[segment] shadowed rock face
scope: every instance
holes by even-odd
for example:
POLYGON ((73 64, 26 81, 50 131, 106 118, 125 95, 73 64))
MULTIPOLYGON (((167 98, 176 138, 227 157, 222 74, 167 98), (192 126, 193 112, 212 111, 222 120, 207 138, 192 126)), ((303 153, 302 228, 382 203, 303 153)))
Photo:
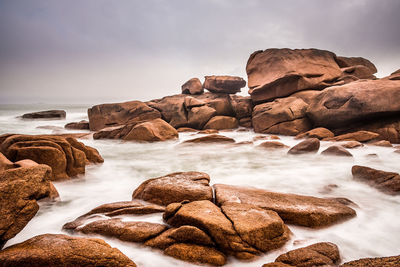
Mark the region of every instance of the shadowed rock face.
POLYGON ((352 173, 354 178, 358 180, 363 181, 378 189, 383 192, 394 195, 400 194, 400 174, 392 172, 387 172, 363 166, 356 165, 352 167, 352 173))
POLYGON ((66 112, 63 110, 49 110, 47 111, 42 111, 30 113, 27 113, 23 115, 22 116, 23 119, 62 119, 66 117, 66 112))
POLYGON ((249 93, 253 101, 257 103, 264 102, 280 97, 284 97, 301 90, 310 89, 315 89, 319 90, 335 84, 342 73, 338 65, 335 60, 335 54, 328 51, 313 49, 268 49, 264 51, 257 51, 250 55, 246 67, 248 78, 249 93))
POLYGON ((30 266, 34 267, 49 266, 89 266, 136 267, 135 263, 115 248, 110 247, 107 243, 100 239, 91 238, 73 237, 64 235, 46 234, 34 237, 24 242, 11 246, 0 252, 0 261, 3 266, 30 266))
POLYGON ((239 124, 237 119, 233 117, 223 116, 215 116, 208 121, 204 127, 204 129, 214 129, 218 130, 229 129, 233 129, 238 128, 239 124))
POLYGON ((352 157, 352 154, 344 148, 345 147, 339 146, 334 145, 329 147, 328 148, 321 152, 321 156, 322 155, 339 156, 352 157))
POLYGON ((206 89, 211 92, 215 93, 219 93, 234 94, 241 91, 239 90, 244 87, 246 85, 246 81, 242 79, 244 78, 233 76, 205 76, 205 80, 203 86, 206 89))
POLYGON ((85 120, 82 120, 78 122, 73 122, 69 123, 64 126, 67 129, 72 129, 85 130, 89 130, 89 122, 85 120))
POLYGON ((310 227, 321 227, 331 225, 338 222, 355 216, 356 214, 354 210, 336 201, 308 196, 270 192, 266 190, 219 184, 214 185, 217 206, 222 206, 228 203, 237 203, 250 204, 268 210, 272 210, 278 213, 281 218, 287 223, 310 227))
POLYGON ((194 95, 197 94, 201 94, 205 91, 204 90, 200 81, 198 78, 193 78, 189 80, 181 86, 182 92, 184 94, 190 94, 194 95))
POLYGON ((400 266, 400 256, 393 256, 391 257, 383 257, 369 258, 365 258, 353 261, 347 262, 339 266, 342 267, 373 267, 377 266, 392 267, 396 267, 400 266))

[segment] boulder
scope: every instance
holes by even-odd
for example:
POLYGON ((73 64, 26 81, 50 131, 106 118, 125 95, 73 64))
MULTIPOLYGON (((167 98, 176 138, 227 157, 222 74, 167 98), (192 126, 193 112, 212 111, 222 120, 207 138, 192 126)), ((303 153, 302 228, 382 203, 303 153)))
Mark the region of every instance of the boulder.
POLYGON ((224 136, 216 134, 212 134, 210 135, 201 137, 184 141, 183 143, 185 144, 190 143, 235 143, 235 140, 231 138, 224 136))
POLYGON ((16 168, 7 170, 0 172, 0 249, 5 243, 5 242, 13 237, 23 229, 26 225, 34 216, 37 212, 39 208, 37 200, 50 197, 53 190, 50 183, 51 173, 50 167, 43 165, 39 165, 27 168, 16 168))
MULTIPOLYGON (((372 72, 368 67, 361 65, 356 65, 354 66, 353 66, 342 68, 341 69, 343 73, 342 75, 342 79, 345 78, 349 77, 348 76, 352 77, 356 77, 358 79, 376 79, 372 72)), ((355 79, 351 81, 355 81, 357 79, 355 79)))
POLYGON ((185 261, 200 264, 207 264, 215 266, 223 266, 226 262, 226 256, 215 248, 199 245, 192 244, 178 243, 179 244, 174 244, 165 249, 164 254, 185 261))
POLYGON ((214 109, 215 109, 216 113, 215 115, 226 116, 230 116, 235 117, 235 112, 231 103, 231 95, 220 93, 213 93, 209 92, 198 96, 196 96, 196 98, 204 102, 210 107, 214 109))
POLYGON ((128 102, 120 103, 104 104, 96 105, 88 109, 88 113, 90 130, 97 131, 107 127, 117 126, 122 125, 129 124, 160 118, 161 115, 159 111, 155 109, 150 107, 144 103, 139 101, 130 101, 128 102))
POLYGON ((329 147, 320 153, 322 154, 320 155, 338 156, 353 157, 353 155, 351 153, 341 146, 334 145, 329 147))
POLYGON ((375 141, 368 143, 368 144, 376 146, 389 147, 393 147, 393 146, 389 141, 385 140, 381 140, 379 141, 375 141))
POLYGON ((184 102, 186 95, 172 95, 174 96, 169 96, 159 99, 153 100, 147 103, 149 106, 157 110, 161 113, 163 119, 169 123, 169 124, 175 128, 183 127, 187 127, 188 124, 187 111, 185 107, 184 102))
POLYGON ((163 141, 178 138, 178 132, 168 123, 161 119, 153 119, 155 120, 148 121, 135 125, 127 134, 122 137, 123 140, 146 141, 163 141))
POLYGON ((258 147, 266 149, 282 149, 287 148, 289 147, 280 142, 276 141, 267 141, 262 143, 258 146, 258 147))
POLYGON ((204 129, 214 129, 218 130, 229 129, 233 129, 238 128, 239 124, 237 119, 233 117, 223 116, 215 116, 208 121, 204 127, 204 129))
POLYGON ((205 76, 205 80, 203 85, 203 89, 204 88, 211 92, 215 93, 219 93, 234 94, 241 91, 240 90, 240 89, 246 86, 246 82, 243 78, 235 76, 205 76))
POLYGON ((188 112, 188 121, 187 126, 192 128, 199 129, 203 129, 204 125, 214 116, 216 115, 216 111, 215 109, 208 106, 201 106, 199 107, 195 107, 191 108, 188 112))
POLYGON ((336 62, 334 53, 328 51, 313 49, 269 49, 262 51, 257 51, 250 55, 246 67, 248 78, 249 95, 250 93, 253 102, 257 103, 269 101, 281 97, 285 97, 302 90, 309 89, 313 89, 320 90, 326 87, 334 85, 336 83, 342 72, 336 62))
POLYGON ((8 247, 0 252, 0 261, 3 266, 30 266, 34 267, 49 266, 104 266, 115 267, 119 266, 124 267, 136 267, 135 263, 123 254, 117 249, 113 248, 101 239, 76 237, 58 234, 45 234, 36 236, 21 243, 8 247))
POLYGON ((204 91, 202 84, 198 78, 192 78, 186 82, 181 86, 182 92, 182 94, 192 94, 190 95, 202 94, 204 91))
POLYGON ((140 199, 160 205, 167 205, 171 203, 184 201, 185 200, 193 201, 198 200, 213 200, 213 194, 212 189, 209 185, 210 178, 206 173, 198 172, 178 172, 159 177, 150 179, 142 183, 133 193, 132 198, 135 199, 140 199))
POLYGON ((356 216, 356 212, 352 209, 334 200, 325 199, 321 198, 291 194, 271 192, 266 190, 254 188, 248 188, 244 187, 219 184, 214 184, 216 204, 219 206, 223 206, 229 203, 240 203, 253 205, 266 210, 272 210, 278 213, 285 223, 298 225, 315 228, 327 226, 356 216))
POLYGON ((341 145, 342 147, 350 149, 360 147, 364 146, 363 145, 363 144, 357 141, 349 141, 341 145))
POLYGON ((188 225, 184 225, 174 229, 170 232, 169 237, 176 241, 176 242, 183 243, 188 243, 207 246, 215 246, 215 244, 209 236, 203 231, 196 227, 188 225))
POLYGON ((69 123, 64 126, 66 129, 70 129, 85 130, 89 130, 89 122, 85 120, 82 120, 78 122, 73 122, 69 123))
POLYGON ((309 138, 299 143, 291 148, 288 152, 288 154, 293 154, 293 155, 309 153, 317 153, 319 149, 320 145, 320 141, 316 138, 309 138))
POLYGON ((369 141, 374 140, 380 137, 380 135, 376 133, 367 131, 356 131, 358 132, 353 132, 337 136, 332 138, 326 138, 322 140, 325 141, 350 141, 365 142, 369 141))
POLYGON ((198 134, 218 134, 219 132, 218 130, 214 129, 205 129, 200 131, 199 130, 198 134))
POLYGON ((339 263, 340 259, 339 249, 335 244, 327 242, 321 242, 305 247, 292 250, 279 256, 274 262, 281 262, 290 266, 303 267, 326 266, 335 266, 339 263))
POLYGON ((379 267, 377 266, 386 267, 396 267, 400 265, 400 256, 393 256, 391 257, 383 257, 369 258, 365 258, 353 261, 347 262, 339 266, 342 267, 379 267))
POLYGON ((248 118, 252 116, 253 106, 251 99, 249 96, 229 95, 229 99, 234 113, 234 116, 238 119, 248 118))
POLYGON ((328 127, 329 129, 334 128, 347 127, 358 122, 364 123, 365 121, 378 120, 392 116, 397 116, 400 112, 400 81, 382 80, 362 80, 353 82, 340 86, 331 87, 324 90, 311 102, 307 109, 307 114, 316 126, 328 127))
POLYGON ((256 133, 267 133, 289 135, 296 135, 308 131, 311 127, 309 120, 305 116, 308 105, 302 99, 294 97, 289 97, 285 98, 277 99, 272 102, 265 103, 255 106, 252 115, 252 124, 256 133))
POLYGON ((318 128, 313 129, 304 133, 298 134, 295 138, 295 139, 308 138, 316 138, 320 140, 324 139, 325 138, 333 138, 335 134, 328 129, 322 127, 318 127, 318 128))
POLYGON ((376 67, 375 66, 372 62, 367 59, 360 57, 349 57, 337 56, 336 59, 336 61, 340 68, 345 68, 353 66, 363 66, 369 69, 371 73, 371 74, 375 74, 377 71, 376 67))
POLYGON ((400 174, 392 172, 387 172, 363 166, 356 165, 352 167, 352 174, 354 179, 360 180, 365 182, 385 193, 389 194, 396 195, 400 194, 400 174))
POLYGON ((63 110, 50 110, 46 111, 43 111, 28 113, 22 115, 22 118, 25 119, 64 119, 66 116, 66 112, 63 110))

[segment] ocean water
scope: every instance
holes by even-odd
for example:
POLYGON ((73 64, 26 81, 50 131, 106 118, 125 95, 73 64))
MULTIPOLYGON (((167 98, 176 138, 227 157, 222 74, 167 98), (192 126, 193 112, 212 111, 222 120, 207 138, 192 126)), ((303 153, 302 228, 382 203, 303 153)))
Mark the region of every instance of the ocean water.
MULTIPOLYGON (((391 256, 400 254, 400 229, 399 218, 400 196, 386 195, 367 185, 353 180, 350 167, 357 164, 388 171, 400 172, 400 155, 393 152, 394 148, 367 146, 350 150, 355 158, 345 158, 316 155, 290 156, 286 155, 287 150, 269 151, 255 147, 263 141, 255 141, 253 145, 218 145, 208 144, 184 146, 180 145, 181 141, 200 136, 193 133, 180 133, 179 140, 153 143, 139 143, 116 140, 100 140, 80 139, 86 144, 97 148, 105 160, 104 164, 87 166, 86 174, 67 181, 54 183, 62 200, 54 204, 41 203, 39 212, 18 235, 9 241, 6 246, 18 243, 37 235, 47 233, 66 233, 61 229, 63 225, 99 205, 110 202, 130 200, 133 191, 139 184, 147 179, 179 171, 203 171, 211 176, 211 184, 220 183, 256 187, 278 192, 294 193, 322 197, 345 197, 356 203, 357 217, 331 227, 315 230, 289 225, 293 235, 291 239, 284 247, 266 254, 251 262, 244 262, 229 258, 227 266, 260 266, 264 263, 274 261, 277 256, 291 249, 305 246, 316 242, 327 241, 338 244, 343 262, 366 257, 391 256), (326 188, 333 183, 336 187, 326 188), (378 156, 368 156, 373 153, 378 156)), ((87 119, 86 111, 89 106, 55 105, 36 104, 38 105, 0 105, 0 133, 46 134, 72 132, 63 128, 66 123, 87 119), (65 109, 68 117, 64 120, 23 120, 16 117, 28 112, 47 109, 65 109)), ((135 243, 122 242, 115 239, 100 237, 113 246, 118 248, 129 257, 139 266, 189 266, 193 265, 163 255, 161 250, 154 250, 135 243)), ((238 141, 252 141, 257 134, 252 131, 220 132, 238 141)), ((162 222, 161 214, 125 217, 126 220, 139 220, 155 222, 162 222)), ((299 142, 291 137, 281 136, 281 141, 290 147, 299 142)), ((322 141, 320 151, 333 143, 322 141)))

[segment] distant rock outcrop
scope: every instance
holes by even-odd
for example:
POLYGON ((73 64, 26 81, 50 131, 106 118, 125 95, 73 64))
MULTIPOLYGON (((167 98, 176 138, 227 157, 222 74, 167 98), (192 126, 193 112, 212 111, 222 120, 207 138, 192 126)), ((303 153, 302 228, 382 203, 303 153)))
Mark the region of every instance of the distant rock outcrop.
POLYGON ((66 116, 66 112, 63 110, 50 110, 46 111, 43 111, 28 113, 22 115, 21 117, 24 119, 64 119, 66 116))

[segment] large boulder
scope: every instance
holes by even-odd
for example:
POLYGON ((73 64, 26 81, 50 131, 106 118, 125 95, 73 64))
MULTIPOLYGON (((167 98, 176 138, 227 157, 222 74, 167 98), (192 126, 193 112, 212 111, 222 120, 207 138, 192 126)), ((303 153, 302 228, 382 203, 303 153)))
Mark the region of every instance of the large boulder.
POLYGON ((135 199, 141 199, 153 203, 161 205, 167 205, 171 203, 187 200, 191 201, 198 200, 213 200, 213 194, 212 189, 209 185, 210 178, 206 173, 198 172, 177 172, 160 177, 147 180, 140 185, 133 193, 132 198, 135 199))
POLYGON ((216 202, 218 206, 223 206, 229 203, 240 203, 253 205, 263 209, 275 211, 286 223, 310 227, 321 227, 331 225, 340 221, 348 219, 355 216, 356 212, 352 209, 334 200, 291 194, 271 192, 263 189, 250 188, 219 184, 214 185, 216 202))
POLYGON ((41 164, 46 164, 52 168, 52 176, 51 180, 58 180, 67 179, 85 173, 85 166, 89 163, 100 163, 104 161, 96 149, 86 146, 82 143, 78 142, 74 137, 65 137, 54 135, 15 135, 8 135, 0 145, 0 150, 6 157, 12 161, 17 161, 25 159, 29 159, 41 164))
POLYGON ((363 181, 380 190, 384 192, 389 194, 396 195, 400 194, 400 177, 399 173, 387 172, 363 166, 356 165, 352 167, 352 174, 355 179, 363 181))
POLYGON ((150 107, 144 103, 139 101, 130 101, 128 102, 120 103, 104 104, 96 105, 88 109, 88 113, 90 130, 97 131, 107 127, 136 123, 137 122, 155 119, 161 117, 160 112, 150 107))
POLYGON ((321 155, 335 156, 339 156, 352 157, 353 155, 342 146, 334 145, 333 145, 329 147, 328 148, 321 152, 321 155))
POLYGON ((187 110, 184 105, 185 99, 187 95, 175 95, 171 96, 167 96, 161 99, 157 99, 147 102, 149 106, 157 110, 161 113, 163 119, 169 123, 169 124, 175 128, 186 127, 188 123, 187 110))
POLYGON ((202 94, 204 91, 202 84, 198 78, 193 78, 185 82, 181 87, 183 95, 184 94, 192 94, 190 95, 202 94))
POLYGON ((305 116, 308 104, 299 98, 293 97, 288 97, 286 98, 277 99, 272 102, 265 103, 255 106, 252 115, 252 123, 255 132, 264 133, 290 135, 296 135, 307 131, 311 129, 311 125, 309 121, 305 116))
POLYGON ((238 128, 239 124, 238 120, 236 118, 227 116, 216 116, 212 118, 205 124, 204 129, 214 129, 218 130, 229 129, 233 129, 238 128))
POLYGON ((288 96, 295 92, 307 89, 314 89, 319 90, 335 84, 342 73, 338 65, 335 60, 335 54, 328 51, 313 49, 268 49, 264 51, 257 51, 250 55, 246 67, 248 78, 249 93, 253 101, 257 103, 264 102, 280 97, 288 96))
POLYGON ((208 106, 201 106, 199 107, 195 107, 191 108, 188 112, 188 121, 187 126, 192 128, 199 129, 203 129, 204 125, 214 116, 216 115, 216 111, 215 109, 208 106))
POLYGON ((117 249, 113 248, 101 239, 90 238, 74 237, 58 234, 44 234, 32 238, 20 243, 7 248, 0 252, 0 261, 2 266, 30 266, 34 267, 51 266, 85 266, 136 267, 135 263, 117 249))
POLYGON ((234 94, 241 91, 239 90, 244 87, 246 85, 246 81, 243 78, 235 76, 205 76, 205 80, 203 86, 206 89, 211 92, 215 93, 219 93, 234 94))
POLYGON ((229 97, 232 109, 233 109, 234 115, 239 120, 243 118, 249 118, 252 116, 253 106, 251 99, 249 96, 231 95, 229 95, 229 97))
POLYGON ((336 128, 347 127, 358 122, 370 121, 373 119, 378 120, 392 116, 397 116, 400 112, 400 81, 384 80, 362 80, 339 86, 335 86, 324 90, 317 96, 313 100, 310 104, 307 110, 307 114, 316 126, 320 126, 330 128, 336 128))
POLYGON ((36 200, 50 197, 54 189, 50 183, 51 173, 50 167, 43 165, 39 165, 27 168, 16 168, 10 169, 0 172, 0 249, 5 243, 5 242, 13 237, 22 230, 25 226, 34 216, 37 212, 39 208, 36 200))
POLYGON ((46 111, 43 111, 28 113, 22 115, 22 118, 25 119, 64 119, 66 116, 66 112, 63 110, 50 110, 46 111))
POLYGON ((340 267, 396 267, 400 266, 400 256, 392 256, 390 257, 384 257, 368 258, 364 258, 344 263, 344 264, 340 265, 340 267))

